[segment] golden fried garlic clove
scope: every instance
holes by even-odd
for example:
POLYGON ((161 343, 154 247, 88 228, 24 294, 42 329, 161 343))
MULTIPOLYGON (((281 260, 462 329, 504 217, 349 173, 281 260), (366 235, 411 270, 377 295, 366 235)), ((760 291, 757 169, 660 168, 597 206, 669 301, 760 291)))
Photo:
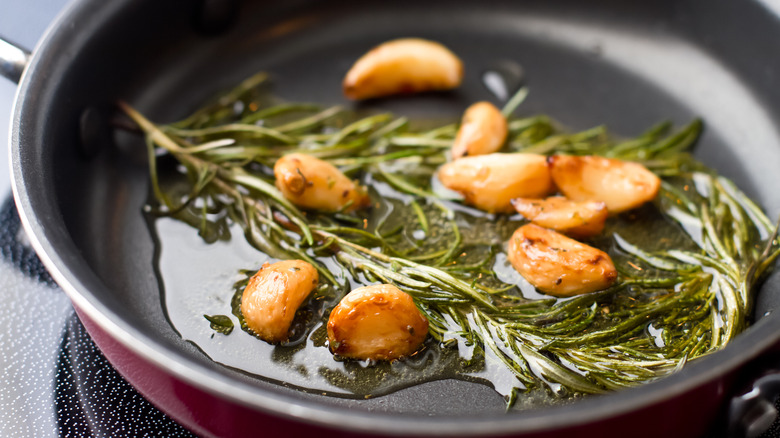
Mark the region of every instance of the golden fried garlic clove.
POLYGON ((497 152, 505 142, 508 132, 507 122, 500 110, 490 103, 483 101, 471 105, 465 112, 451 151, 452 158, 456 159, 466 156, 483 155, 497 152))
POLYGON ((330 348, 333 353, 347 358, 378 360, 392 360, 409 355, 418 350, 427 336, 428 328, 428 321, 415 305, 411 297, 394 286, 386 283, 358 288, 346 295, 330 314, 327 329, 330 348))
POLYGON ((585 238, 599 234, 603 229, 608 215, 608 211, 605 203, 600 201, 586 201, 580 202, 572 201, 560 196, 555 196, 542 200, 538 199, 518 198, 512 200, 512 204, 517 212, 527 219, 540 226, 554 230, 574 237, 585 238))
POLYGON ((276 180, 276 186, 286 198, 301 208, 328 212, 349 211, 367 206, 370 200, 364 189, 348 178, 331 164, 312 156, 299 153, 293 153, 279 158, 274 167, 274 173, 276 180))
POLYGON ((343 81, 343 91, 346 97, 357 100, 400 94, 407 94, 426 91, 452 89, 460 85, 463 75, 463 66, 461 60, 442 44, 422 39, 406 38, 389 41, 373 48, 359 59, 349 71, 343 81))
POLYGON ((618 213, 638 207, 656 197, 660 187, 660 179, 641 164, 625 161, 594 156, 572 156, 556 155, 549 158, 552 177, 556 185, 567 198, 577 201, 595 200, 605 202, 610 213, 618 213))
POLYGON ((279 261, 272 264, 266 263, 249 281, 243 292, 241 303, 241 311, 249 328, 262 339, 268 342, 279 342, 287 340, 290 327, 296 312, 305 299, 318 286, 319 276, 317 270, 309 263, 300 260, 279 261))
POLYGON ((443 165, 438 172, 438 178, 444 186, 463 195, 466 203, 491 213, 504 213, 513 211, 511 200, 518 197, 539 198, 548 195, 553 188, 546 157, 542 155, 517 153, 507 154, 496 153, 470 157, 465 157, 443 165))
POLYGON ((584 244, 551 230, 532 224, 527 224, 517 229, 508 244, 508 258, 513 267, 527 280, 538 289, 548 294, 559 297, 567 297, 602 290, 612 285, 617 280, 617 272, 609 255, 600 250, 584 244))

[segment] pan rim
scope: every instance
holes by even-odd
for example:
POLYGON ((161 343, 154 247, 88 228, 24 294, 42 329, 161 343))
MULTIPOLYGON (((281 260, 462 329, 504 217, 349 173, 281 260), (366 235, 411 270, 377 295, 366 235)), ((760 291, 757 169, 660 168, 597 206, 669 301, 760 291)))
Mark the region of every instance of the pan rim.
POLYGON ((444 436, 491 435, 506 433, 540 432, 586 424, 622 415, 685 393, 723 377, 770 348, 776 341, 780 332, 780 316, 766 315, 721 351, 691 364, 679 373, 642 386, 599 397, 591 397, 588 404, 578 403, 518 413, 510 416, 482 416, 478 418, 468 418, 432 417, 414 417, 401 414, 359 412, 319 405, 315 402, 280 402, 280 396, 263 392, 258 388, 244 386, 226 376, 217 374, 201 365, 167 349, 154 339, 143 334, 117 314, 109 310, 75 272, 74 266, 65 260, 52 241, 52 230, 58 219, 41 218, 40 211, 47 206, 35 205, 29 193, 46 188, 38 172, 27 171, 29 160, 24 159, 23 143, 25 114, 37 112, 26 108, 25 101, 37 84, 45 78, 43 65, 61 38, 67 36, 66 29, 73 18, 100 8, 103 2, 94 0, 72 1, 48 29, 37 45, 30 62, 21 79, 14 101, 12 125, 9 135, 12 190, 22 223, 34 249, 46 267, 74 304, 111 337, 150 364, 181 381, 218 397, 259 411, 309 424, 358 432, 387 433, 393 435, 414 433, 444 436), (47 227, 43 220, 55 222, 47 227), (396 421, 402 415, 406 421, 396 421), (549 418, 556 418, 553 425, 549 418))

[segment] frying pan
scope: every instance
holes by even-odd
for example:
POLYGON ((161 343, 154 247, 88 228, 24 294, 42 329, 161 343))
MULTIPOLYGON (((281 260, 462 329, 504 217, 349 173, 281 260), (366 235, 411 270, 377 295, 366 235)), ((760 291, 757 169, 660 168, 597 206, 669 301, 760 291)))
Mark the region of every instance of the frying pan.
MULTIPOLYGON (((13 190, 23 223, 42 261, 73 302, 88 331, 113 365, 153 403, 201 436, 325 435, 454 436, 625 436, 698 436, 716 424, 739 383, 736 376, 776 349, 780 332, 780 316, 772 313, 780 301, 780 282, 771 276, 758 294, 754 325, 721 352, 692 362, 677 374, 641 387, 558 406, 503 413, 503 399, 484 385, 454 380, 435 381, 369 400, 328 397, 269 381, 217 364, 179 336, 167 320, 155 269, 156 242, 141 211, 149 191, 145 154, 139 137, 110 130, 115 101, 125 99, 155 121, 173 121, 189 113, 208 97, 261 69, 273 73, 275 93, 289 100, 344 104, 338 84, 352 61, 375 44, 399 36, 417 36, 441 41, 461 56, 467 69, 464 84, 457 92, 369 103, 400 114, 455 117, 471 102, 491 98, 482 81, 481 73, 508 60, 519 64, 531 92, 522 113, 548 113, 574 129, 605 123, 619 133, 632 136, 661 119, 680 124, 701 116, 708 126, 698 145, 697 157, 732 179, 773 216, 780 212, 778 186, 780 103, 779 11, 759 1, 696 0, 640 2, 559 0, 555 1, 425 2, 286 1, 84 0, 71 3, 37 46, 22 75, 14 111, 11 138, 13 190)), ((757 424, 748 420, 765 411, 733 418, 737 434, 757 424)), ((759 401, 774 397, 764 392, 776 376, 770 375, 754 388, 759 401)), ((5 76, 14 76, 27 59, 22 55, 17 63, 3 63, 5 76)))

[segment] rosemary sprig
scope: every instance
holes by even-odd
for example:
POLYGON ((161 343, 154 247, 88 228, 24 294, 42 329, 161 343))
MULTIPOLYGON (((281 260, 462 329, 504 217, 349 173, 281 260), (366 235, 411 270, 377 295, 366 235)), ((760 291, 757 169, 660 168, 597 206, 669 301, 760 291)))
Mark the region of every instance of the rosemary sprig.
POLYGON ((125 103, 119 105, 147 134, 152 191, 162 209, 158 214, 183 215, 205 235, 217 224, 209 218, 210 211, 226 210, 232 220, 241 225, 249 242, 273 258, 301 258, 315 265, 335 295, 347 291, 349 282, 325 268, 326 259, 341 266, 356 282, 390 282, 410 294, 430 321, 430 334, 444 347, 460 342, 487 360, 498 360, 517 376, 517 390, 507 395, 510 405, 520 390, 542 386, 558 394, 593 393, 631 386, 672 373, 696 358, 721 349, 746 326, 752 305, 752 292, 780 254, 775 228, 762 211, 729 181, 704 168, 687 153, 703 127, 699 120, 670 135, 670 123, 660 124, 631 140, 614 140, 602 126, 568 134, 547 116, 512 117, 528 91, 522 88, 503 109, 509 123, 508 150, 543 153, 594 154, 640 162, 664 178, 661 194, 651 209, 677 226, 670 233, 678 237, 673 249, 633 240, 629 218, 612 218, 610 231, 600 242, 614 257, 620 273, 618 282, 608 290, 567 299, 527 299, 516 284, 499 281, 499 258, 507 231, 520 222, 497 221, 457 204, 429 184, 458 130, 455 124, 427 130, 413 130, 409 120, 382 113, 358 118, 335 106, 323 110, 311 105, 277 102, 258 91, 266 76, 256 75, 179 123, 157 126, 125 103), (384 197, 374 195, 375 201, 391 212, 380 218, 350 214, 325 215, 301 212, 278 192, 269 177, 275 158, 294 150, 326 159, 367 183, 382 181, 384 197), (191 187, 185 197, 177 197, 162 186, 155 146, 172 154, 185 168, 191 187), (474 232, 484 227, 491 222, 490 232, 475 238, 474 232), (241 111, 232 110, 240 101, 241 111))

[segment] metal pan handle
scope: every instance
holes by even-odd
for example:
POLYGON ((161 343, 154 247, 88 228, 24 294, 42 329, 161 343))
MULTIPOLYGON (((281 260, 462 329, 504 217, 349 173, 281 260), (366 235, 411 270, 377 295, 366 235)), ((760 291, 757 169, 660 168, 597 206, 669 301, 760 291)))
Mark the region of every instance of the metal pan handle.
POLYGON ((30 56, 30 52, 0 37, 0 75, 16 83, 18 83, 25 68, 28 63, 30 56))

